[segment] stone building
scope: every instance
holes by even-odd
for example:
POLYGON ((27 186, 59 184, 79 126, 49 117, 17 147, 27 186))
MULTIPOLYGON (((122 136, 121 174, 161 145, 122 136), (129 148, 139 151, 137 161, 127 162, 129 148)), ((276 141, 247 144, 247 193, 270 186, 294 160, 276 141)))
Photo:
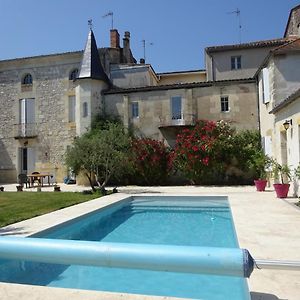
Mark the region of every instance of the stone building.
POLYGON ((246 129, 259 129, 259 124, 264 137, 274 122, 258 101, 261 96, 262 76, 266 77, 266 64, 277 65, 272 61, 285 58, 285 67, 280 63, 275 69, 280 72, 279 65, 286 69, 283 77, 277 76, 279 89, 275 87, 271 94, 281 99, 287 96, 292 86, 296 89, 299 80, 297 71, 291 71, 291 65, 295 61, 296 49, 292 54, 280 56, 279 49, 288 49, 296 39, 299 6, 291 11, 284 38, 233 45, 224 45, 205 48, 206 69, 163 73, 156 73, 150 64, 146 64, 142 59, 138 64, 130 49, 130 32, 125 32, 121 48, 118 30, 110 30, 110 47, 98 49, 93 32, 90 30, 84 51, 73 52, 0 61, 0 182, 15 182, 19 173, 30 173, 34 171, 47 171, 54 175, 53 181, 60 182, 67 173, 64 163, 64 153, 75 137, 89 130, 93 117, 98 114, 114 115, 120 117, 126 127, 131 127, 137 135, 161 140, 173 147, 178 131, 187 126, 192 126, 196 119, 225 120, 229 122, 239 130, 246 129), (283 81, 290 76, 291 80, 284 88, 283 81))

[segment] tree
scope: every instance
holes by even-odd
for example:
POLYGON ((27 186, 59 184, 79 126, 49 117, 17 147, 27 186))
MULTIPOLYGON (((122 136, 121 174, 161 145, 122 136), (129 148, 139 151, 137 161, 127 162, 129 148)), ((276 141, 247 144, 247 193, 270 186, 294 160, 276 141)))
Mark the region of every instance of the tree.
POLYGON ((76 138, 72 146, 66 151, 66 164, 77 174, 82 171, 87 177, 94 192, 96 190, 93 183, 93 176, 100 189, 104 189, 113 174, 116 176, 122 173, 125 164, 128 163, 128 151, 130 147, 130 141, 128 136, 125 132, 123 127, 119 124, 109 122, 101 129, 95 129, 88 133, 87 133, 80 137, 76 138))

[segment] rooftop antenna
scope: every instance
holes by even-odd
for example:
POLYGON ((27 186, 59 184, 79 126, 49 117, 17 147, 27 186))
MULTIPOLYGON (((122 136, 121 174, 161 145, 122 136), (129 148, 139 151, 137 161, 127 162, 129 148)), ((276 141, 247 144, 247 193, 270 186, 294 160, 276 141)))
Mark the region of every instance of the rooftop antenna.
POLYGON ((242 27, 241 22, 241 12, 238 7, 235 11, 229 12, 227 13, 230 14, 236 14, 236 17, 238 18, 238 22, 239 38, 239 42, 241 45, 241 31, 242 27))
MULTIPOLYGON (((147 44, 145 39, 142 40, 143 50, 143 57, 146 62, 146 44, 147 44)), ((152 42, 148 44, 152 46, 154 44, 152 42)))
POLYGON ((111 18, 111 29, 114 29, 113 22, 113 13, 114 12, 110 11, 109 12, 101 17, 105 18, 110 16, 111 18))
POLYGON ((92 21, 93 23, 92 19, 89 19, 88 21, 88 25, 90 29, 91 31, 93 27, 93 25, 92 21))

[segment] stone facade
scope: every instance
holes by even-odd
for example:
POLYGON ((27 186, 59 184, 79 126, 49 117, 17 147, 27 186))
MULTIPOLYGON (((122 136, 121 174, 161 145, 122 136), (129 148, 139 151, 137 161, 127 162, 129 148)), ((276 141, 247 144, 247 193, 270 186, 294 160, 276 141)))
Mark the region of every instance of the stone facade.
MULTIPOLYGON (((93 114, 99 112, 102 101, 101 91, 108 87, 102 82, 97 84, 84 80, 79 83, 70 79, 70 74, 81 67, 82 51, 76 52, 0 61, 0 104, 2 108, 0 118, 0 182, 16 182, 18 174, 24 172, 29 173, 33 171, 48 172, 54 175, 52 181, 61 182, 67 173, 64 163, 64 154, 68 146, 72 143, 75 136, 83 133, 90 125, 93 114), (75 97, 77 104, 74 113, 75 119, 70 121, 70 97, 75 97), (22 99, 25 103, 29 98, 32 104, 29 124, 26 120, 28 107, 21 105, 22 99), (82 118, 82 101, 89 101, 89 111, 86 118, 82 118), (32 84, 23 84, 22 80, 28 73, 32 77, 32 84), (76 95, 76 89, 86 91, 76 95)), ((111 65, 123 62, 135 63, 130 50, 126 49, 128 57, 125 57, 123 48, 99 49, 99 55, 105 70, 109 72, 111 65)))
POLYGON ((180 129, 194 124, 196 119, 221 120, 226 120, 239 130, 246 129, 258 129, 258 113, 256 97, 257 92, 256 85, 254 80, 244 81, 235 81, 195 84, 182 89, 179 85, 151 88, 129 89, 120 92, 112 91, 105 92, 105 112, 110 115, 121 116, 125 125, 134 129, 135 133, 140 136, 145 136, 166 141, 170 146, 174 146, 176 135, 180 129), (182 114, 181 118, 177 119, 172 118, 171 97, 180 97, 182 101, 182 114), (229 106, 229 110, 225 112, 221 112, 221 96, 228 96, 229 106), (133 117, 131 107, 132 103, 138 103, 139 109, 139 117, 133 117))

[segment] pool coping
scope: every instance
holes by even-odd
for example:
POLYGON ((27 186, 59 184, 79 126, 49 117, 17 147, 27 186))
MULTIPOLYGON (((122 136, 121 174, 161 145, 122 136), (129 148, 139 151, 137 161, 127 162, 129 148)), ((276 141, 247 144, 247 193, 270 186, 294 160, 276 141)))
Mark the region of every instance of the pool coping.
MULTIPOLYGON (((195 189, 191 187, 160 187, 160 196, 177 194, 181 195, 196 196, 226 196, 228 197, 240 248, 248 248, 255 258, 274 259, 300 260, 300 254, 290 248, 300 249, 300 233, 291 232, 291 228, 300 228, 299 210, 294 207, 284 200, 276 199, 272 193, 255 193, 251 187, 232 189, 226 187, 218 189, 214 188, 209 189, 203 188, 195 189), (260 219, 260 212, 267 209, 271 210, 270 217, 267 213, 265 219, 260 219), (298 217, 298 219, 294 219, 295 224, 291 224, 286 219, 298 217), (272 238, 272 231, 280 235, 272 238), (293 247, 289 247, 293 239, 293 247), (274 224, 274 214, 277 218, 274 224), (278 224, 283 226, 282 231, 278 224), (251 222, 256 219, 256 223, 251 222)), ((126 194, 120 193, 96 199, 28 220, 13 224, 0 229, 0 235, 27 236, 67 221, 132 196, 157 196, 157 187, 152 192, 140 193, 126 194)), ((295 271, 291 274, 283 271, 278 272, 270 270, 255 272, 248 281, 252 299, 297 299, 299 283, 291 284, 294 279, 295 271)), ((17 296, 18 290, 26 290, 40 294, 53 294, 58 299, 65 299, 67 294, 72 292, 77 295, 73 299, 86 299, 90 291, 66 289, 59 288, 57 295, 53 288, 21 285, 0 283, 0 293, 1 299, 12 299, 11 292, 17 299, 34 299, 25 297, 26 293, 24 291, 24 298, 17 296), (10 298, 4 297, 10 294, 10 298)), ((118 299, 114 293, 110 298, 109 293, 93 291, 100 299, 118 299)), ((140 299, 176 299, 171 297, 159 297, 138 295, 140 299)), ((124 294, 117 294, 122 299, 136 299, 136 295, 124 294)))

